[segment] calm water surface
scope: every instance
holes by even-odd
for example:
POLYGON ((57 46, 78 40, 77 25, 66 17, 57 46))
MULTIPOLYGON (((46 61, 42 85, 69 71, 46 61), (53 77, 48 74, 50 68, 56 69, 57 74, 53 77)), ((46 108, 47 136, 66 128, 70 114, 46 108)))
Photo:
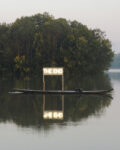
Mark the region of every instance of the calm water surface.
MULTIPOLYGON (((46 95, 45 97, 41 95, 11 95, 7 92, 14 87, 19 88, 23 88, 42 89, 42 78, 38 79, 33 79, 28 81, 24 80, 10 79, 12 80, 1 79, 0 82, 0 149, 3 150, 40 150, 38 149, 47 150, 58 150, 65 149, 71 150, 75 149, 90 150, 120 150, 120 141, 119 143, 120 135, 120 73, 118 72, 110 72, 110 73, 91 78, 92 77, 80 77, 77 74, 73 76, 65 75, 65 90, 74 89, 80 87, 87 90, 96 89, 105 89, 114 88, 114 91, 108 96, 95 96, 97 95, 89 96, 85 96, 65 95, 67 96, 46 95)), ((49 76, 46 80, 46 89, 61 89, 61 82, 60 77, 54 79, 49 76)))

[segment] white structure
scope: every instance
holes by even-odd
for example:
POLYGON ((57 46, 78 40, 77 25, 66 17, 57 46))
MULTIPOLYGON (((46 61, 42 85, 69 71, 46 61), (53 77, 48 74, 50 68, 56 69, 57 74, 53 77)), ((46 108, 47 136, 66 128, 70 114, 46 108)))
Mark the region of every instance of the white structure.
POLYGON ((53 75, 58 76, 62 76, 62 89, 64 92, 64 69, 59 67, 58 68, 56 67, 46 67, 44 68, 43 69, 43 90, 45 90, 45 76, 52 76, 50 75, 55 76, 53 75))
MULTIPOLYGON (((46 119, 51 119, 62 120, 64 117, 64 95, 62 95, 62 109, 58 111, 59 110, 46 110, 45 107, 45 95, 43 95, 43 118, 46 119)), ((60 67, 56 68, 58 67, 52 67, 54 68, 50 67, 46 67, 44 68, 43 69, 43 90, 45 90, 45 76, 52 76, 50 75, 55 76, 61 76, 62 78, 62 89, 64 92, 64 69, 60 67)))

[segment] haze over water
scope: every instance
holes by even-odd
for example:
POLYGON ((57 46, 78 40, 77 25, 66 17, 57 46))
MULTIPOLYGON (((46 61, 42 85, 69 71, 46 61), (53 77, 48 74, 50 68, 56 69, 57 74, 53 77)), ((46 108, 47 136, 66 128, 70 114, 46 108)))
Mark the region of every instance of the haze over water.
MULTIPOLYGON (((120 111, 119 107, 120 105, 119 100, 120 94, 119 90, 120 80, 120 73, 114 72, 102 75, 92 78, 87 77, 83 78, 76 74, 74 74, 74 78, 68 74, 65 75, 65 90, 74 89, 77 87, 81 87, 88 90, 97 89, 106 89, 113 88, 114 90, 111 94, 111 96, 99 96, 95 95, 91 96, 72 96, 68 95, 64 96, 64 105, 62 105, 62 96, 53 95, 47 95, 45 98, 45 106, 43 110, 43 95, 11 95, 7 93, 7 92, 14 87, 38 89, 42 89, 42 79, 33 79, 29 81, 21 80, 13 79, 15 80, 0 80, 0 136, 1 140, 0 145, 0 149, 11 150, 27 150, 25 149, 36 150, 41 149, 46 150, 51 149, 55 150, 66 149, 72 150, 73 149, 82 149, 86 150, 90 149, 95 150, 107 150, 105 149, 114 150, 112 149, 119 150, 120 148, 120 131, 119 129, 120 125, 120 121, 119 117, 120 111), (45 110, 50 111, 63 111, 63 118, 55 119, 44 119, 43 114, 45 110)), ((54 79, 49 77, 50 78, 46 78, 46 89, 61 89, 61 81, 59 77, 54 79)))

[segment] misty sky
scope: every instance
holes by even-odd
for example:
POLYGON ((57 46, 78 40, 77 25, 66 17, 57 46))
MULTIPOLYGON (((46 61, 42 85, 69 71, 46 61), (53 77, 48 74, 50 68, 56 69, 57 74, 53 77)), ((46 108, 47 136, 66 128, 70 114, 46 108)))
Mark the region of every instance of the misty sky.
POLYGON ((116 53, 120 52, 120 4, 120 0, 0 0, 0 23, 6 22, 7 23, 15 22, 16 18, 20 18, 22 16, 28 16, 33 15, 39 13, 47 12, 57 18, 61 17, 70 20, 76 20, 82 23, 83 24, 88 26, 88 28, 100 28, 101 30, 106 32, 107 38, 109 38, 112 43, 113 47, 113 49, 116 53))

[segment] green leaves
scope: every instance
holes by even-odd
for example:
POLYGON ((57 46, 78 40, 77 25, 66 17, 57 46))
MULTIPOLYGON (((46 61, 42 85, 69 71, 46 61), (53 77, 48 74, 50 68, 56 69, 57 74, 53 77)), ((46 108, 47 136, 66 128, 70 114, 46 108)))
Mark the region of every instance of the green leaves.
POLYGON ((28 72, 29 69, 33 74, 37 74, 40 67, 40 69, 44 66, 61 66, 66 68, 64 69, 79 69, 83 73, 98 73, 108 69, 113 56, 110 40, 106 39, 104 32, 99 29, 88 29, 88 27, 76 21, 68 21, 62 18, 56 19, 52 16, 47 13, 42 14, 37 14, 33 16, 20 18, 10 25, 4 24, 0 25, 0 62, 1 68, 4 67, 8 70, 13 73, 16 68, 24 72, 28 72), (26 67, 26 63, 28 69, 19 69, 26 67), (26 59, 24 61, 23 55, 26 59))
POLYGON ((20 73, 18 74, 23 74, 27 75, 30 71, 30 69, 31 68, 27 67, 26 60, 25 56, 17 56, 14 58, 15 68, 15 72, 20 73))

